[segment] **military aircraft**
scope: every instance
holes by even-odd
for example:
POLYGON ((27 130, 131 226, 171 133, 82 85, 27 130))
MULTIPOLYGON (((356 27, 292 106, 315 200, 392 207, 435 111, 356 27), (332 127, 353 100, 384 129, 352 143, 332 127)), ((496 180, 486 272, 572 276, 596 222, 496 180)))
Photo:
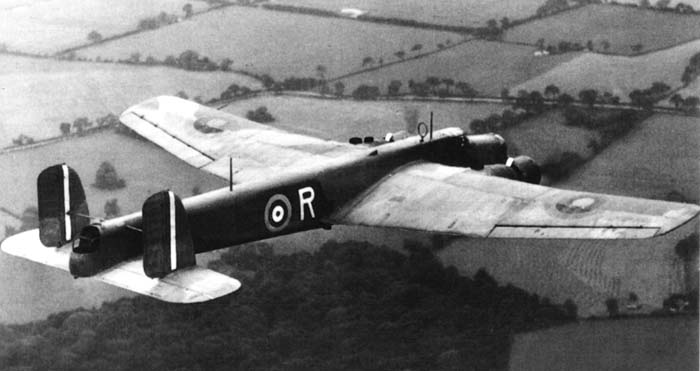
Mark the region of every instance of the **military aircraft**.
POLYGON ((90 277, 169 302, 188 303, 205 301, 231 293, 241 287, 237 279, 197 266, 195 254, 271 237, 337 225, 358 225, 407 229, 459 236, 493 238, 619 239, 650 238, 668 233, 698 215, 700 208, 695 205, 555 189, 540 185, 540 168, 528 157, 507 158, 505 140, 496 134, 468 135, 458 128, 435 130, 419 124, 419 135, 378 143, 355 145, 290 133, 175 97, 158 96, 129 108, 119 117, 123 124, 191 165, 229 180, 229 187, 182 199, 167 189, 148 197, 140 211, 108 220, 91 219, 80 177, 65 163, 49 167, 37 177, 39 228, 7 238, 2 244, 3 252, 69 271, 74 277, 90 277))

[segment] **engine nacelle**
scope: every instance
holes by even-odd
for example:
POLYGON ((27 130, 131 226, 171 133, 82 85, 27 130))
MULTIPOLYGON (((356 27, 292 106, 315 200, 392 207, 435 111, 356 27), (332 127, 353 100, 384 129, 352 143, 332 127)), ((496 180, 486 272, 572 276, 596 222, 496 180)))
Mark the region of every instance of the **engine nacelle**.
POLYGON ((432 160, 450 166, 468 167, 477 170, 483 169, 485 165, 496 164, 504 164, 508 158, 506 142, 500 135, 494 134, 480 134, 478 135, 466 135, 454 138, 454 140, 434 154, 432 160))
POLYGON ((500 177, 535 184, 539 184, 541 179, 541 171, 539 165, 531 158, 527 156, 519 156, 514 158, 509 158, 505 164, 499 164, 486 166, 484 170, 487 175, 500 177))

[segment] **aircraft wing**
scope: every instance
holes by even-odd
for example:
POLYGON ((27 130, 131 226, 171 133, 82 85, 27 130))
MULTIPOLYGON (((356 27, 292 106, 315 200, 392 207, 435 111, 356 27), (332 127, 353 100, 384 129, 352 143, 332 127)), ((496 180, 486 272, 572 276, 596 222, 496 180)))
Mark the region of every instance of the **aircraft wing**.
POLYGON ((122 123, 142 136, 158 145, 193 166, 227 179, 229 178, 229 156, 232 160, 233 166, 232 179, 234 183, 261 179, 278 173, 291 167, 302 168, 327 159, 360 150, 349 144, 324 140, 308 136, 295 134, 264 125, 186 100, 169 96, 160 96, 148 100, 127 109, 119 118, 122 123))
MULTIPOLYGON (((239 289, 241 284, 238 280, 217 272, 197 266, 189 267, 175 271, 162 278, 153 279, 146 276, 144 272, 141 256, 133 259, 120 263, 91 277, 121 288, 169 302, 178 303, 191 303, 202 302, 226 295, 239 289)), ((69 245, 58 248, 52 248, 43 246, 39 239, 38 229, 18 233, 4 240, 1 247, 5 253, 30 260, 67 271, 69 271, 69 262, 71 250, 69 245)))
POLYGON ((493 176, 486 176, 476 171, 419 161, 400 168, 342 207, 330 217, 329 223, 338 224, 390 227, 478 237, 505 238, 542 238, 595 239, 645 238, 665 234, 698 215, 700 208, 695 205, 563 190, 520 182, 493 176))

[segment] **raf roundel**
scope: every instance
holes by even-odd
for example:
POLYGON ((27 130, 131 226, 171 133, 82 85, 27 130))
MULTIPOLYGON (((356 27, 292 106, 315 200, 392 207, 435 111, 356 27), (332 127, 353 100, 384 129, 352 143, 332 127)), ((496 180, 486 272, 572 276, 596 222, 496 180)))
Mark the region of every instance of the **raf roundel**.
POLYGON ((288 198, 281 194, 275 194, 269 199, 265 208, 265 212, 264 219, 266 228, 271 232, 278 232, 284 229, 289 223, 291 216, 291 204, 288 198))

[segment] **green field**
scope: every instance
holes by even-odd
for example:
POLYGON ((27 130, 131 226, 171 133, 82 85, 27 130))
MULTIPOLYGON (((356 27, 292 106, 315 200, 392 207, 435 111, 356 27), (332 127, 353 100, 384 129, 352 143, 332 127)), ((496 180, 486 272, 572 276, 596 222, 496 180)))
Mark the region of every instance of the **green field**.
POLYGON ((486 117, 494 113, 501 113, 507 106, 499 104, 475 104, 428 102, 391 101, 362 102, 351 100, 321 99, 286 96, 266 96, 233 102, 222 110, 244 117, 246 112, 265 105, 277 120, 270 125, 290 131, 332 140, 345 141, 354 136, 374 136, 382 139, 386 133, 410 129, 406 116, 415 112, 418 121, 429 121, 430 110, 434 112, 434 121, 435 129, 455 126, 468 130, 471 120, 486 117))
POLYGON ((535 44, 539 38, 545 39, 545 45, 557 44, 561 41, 577 42, 585 46, 588 40, 593 41, 596 50, 611 53, 627 55, 635 54, 630 45, 643 44, 641 51, 662 49, 696 39, 700 37, 700 15, 682 15, 671 12, 662 12, 651 10, 618 6, 602 5, 590 5, 585 7, 532 21, 509 30, 506 35, 506 40, 535 44), (600 44, 605 39, 611 44, 606 51, 600 44))
POLYGON ((260 86, 257 80, 233 73, 217 72, 202 73, 162 67, 131 66, 112 64, 95 64, 79 62, 65 62, 46 59, 0 56, 0 118, 0 148, 12 144, 11 139, 23 133, 38 139, 60 135, 59 124, 64 121, 71 122, 78 117, 86 116, 92 120, 109 112, 118 114, 128 107, 150 97, 165 94, 172 95, 182 90, 192 97, 200 95, 205 99, 216 97, 232 83, 256 88, 260 86))
POLYGON ((513 88, 512 92, 521 89, 543 91, 547 85, 553 84, 559 87, 562 91, 577 97, 579 91, 586 88, 596 89, 600 92, 609 92, 620 97, 622 101, 629 101, 628 95, 632 90, 649 88, 653 82, 663 82, 675 89, 681 86, 681 76, 691 56, 700 51, 700 39, 673 48, 635 57, 612 56, 589 53, 585 53, 513 88))
MULTIPOLYGON (((0 182, 5 191, 0 194, 0 206, 18 213, 31 205, 36 205, 36 177, 43 168, 58 163, 65 162, 76 170, 81 176, 92 214, 96 217, 103 216, 103 206, 108 199, 116 198, 123 213, 140 210, 143 201, 151 194, 164 189, 171 189, 183 197, 191 195, 193 187, 198 186, 202 192, 226 185, 223 180, 193 168, 150 143, 109 132, 105 132, 24 151, 0 155, 0 170, 5 175, 0 182), (110 161, 127 184, 126 188, 114 191, 102 191, 90 186, 94 181, 95 173, 102 161, 110 161)), ((98 305, 103 301, 124 296, 127 292, 93 280, 75 280, 67 273, 0 253, 0 322, 19 322, 43 317, 53 312, 83 306, 88 307, 98 305)), ((0 212, 0 225, 18 226, 19 222, 8 215, 0 212)), ((4 227, 0 232, 4 234, 4 227)))
POLYGON ((527 80, 544 73, 562 63, 574 58, 576 54, 568 54, 543 58, 533 56, 534 47, 515 45, 483 41, 471 41, 466 43, 423 58, 412 60, 342 79, 346 86, 346 91, 350 92, 361 84, 380 86, 382 92, 386 92, 388 84, 393 80, 398 80, 402 82, 401 92, 408 92, 408 81, 412 79, 417 82, 423 81, 429 76, 433 76, 467 82, 478 91, 483 94, 498 96, 503 88, 510 88, 527 80))
POLYGON ((688 200, 696 202, 700 199, 700 145, 700 128, 697 117, 688 117, 660 114, 656 114, 640 124, 630 133, 604 150, 560 185, 565 188, 586 189, 599 192, 604 191, 631 196, 662 199, 678 199, 671 193, 676 193, 688 200))
MULTIPOLYGON (((87 43, 87 34, 94 30, 106 37, 136 29, 139 20, 148 17, 154 17, 162 11, 180 16, 184 14, 182 9, 188 0, 153 0, 149 1, 133 0, 85 0, 81 1, 65 0, 35 1, 27 0, 11 0, 0 3, 0 43, 5 44, 10 50, 42 54, 52 54, 63 49, 87 43)), ((205 2, 191 1, 194 10, 198 11, 207 8, 205 2)))
POLYGON ((368 15, 392 18, 411 19, 428 23, 475 27, 484 26, 487 20, 492 19, 499 20, 504 17, 512 19, 519 19, 534 15, 537 8, 542 4, 544 0, 451 0, 436 2, 427 0, 280 0, 275 0, 274 3, 308 7, 340 12, 343 8, 352 8, 366 11, 368 15))
POLYGON ((328 18, 240 7, 230 7, 212 12, 168 27, 80 50, 77 55, 89 58, 127 59, 133 52, 139 52, 143 58, 149 55, 161 60, 170 55, 177 56, 188 48, 217 61, 229 57, 233 62, 232 68, 258 73, 265 73, 277 78, 293 76, 300 77, 317 77, 317 65, 324 65, 329 77, 361 69, 363 58, 370 57, 378 62, 380 58, 387 62, 395 58, 394 53, 400 50, 407 51, 416 44, 422 44, 424 51, 435 49, 438 43, 457 42, 461 36, 452 33, 420 30, 403 27, 387 26, 342 19, 328 18))
POLYGON ((616 320, 586 321, 575 324, 516 335, 512 346, 509 370, 641 370, 696 370, 698 365, 698 319, 686 316, 673 318, 647 318, 616 320))

